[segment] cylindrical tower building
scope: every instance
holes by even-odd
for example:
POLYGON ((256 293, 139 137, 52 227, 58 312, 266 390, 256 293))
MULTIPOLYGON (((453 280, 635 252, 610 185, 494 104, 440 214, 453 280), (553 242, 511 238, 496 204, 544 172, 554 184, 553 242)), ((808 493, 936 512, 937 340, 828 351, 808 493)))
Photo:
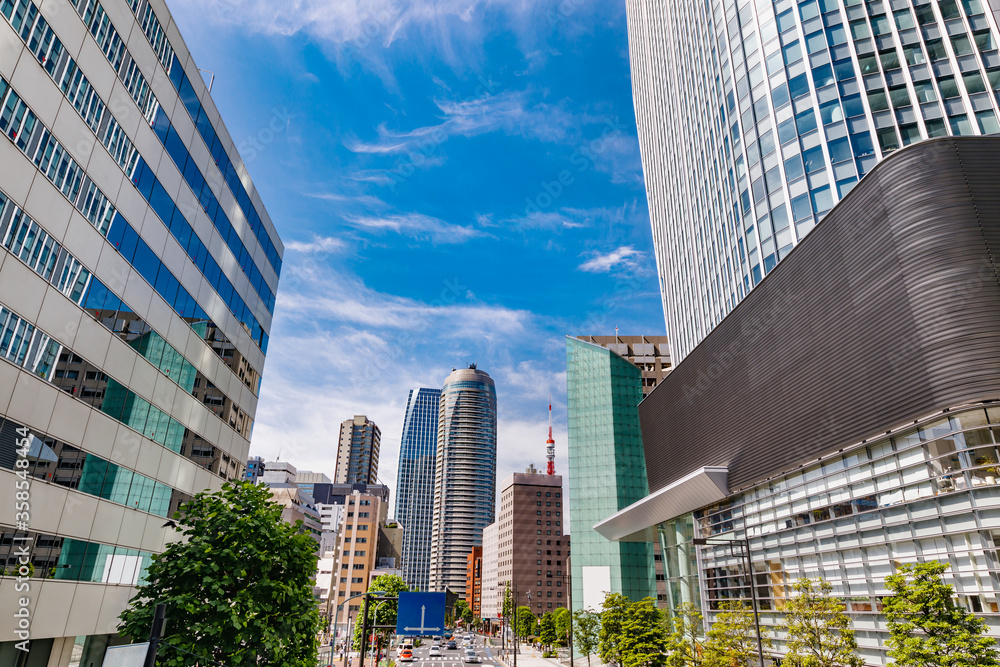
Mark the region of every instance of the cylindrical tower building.
POLYGON ((454 370, 444 382, 439 409, 430 564, 430 591, 443 591, 447 588, 464 596, 466 585, 467 556, 472 547, 482 545, 482 529, 493 522, 495 507, 497 408, 495 385, 491 377, 471 364, 468 369, 454 370))

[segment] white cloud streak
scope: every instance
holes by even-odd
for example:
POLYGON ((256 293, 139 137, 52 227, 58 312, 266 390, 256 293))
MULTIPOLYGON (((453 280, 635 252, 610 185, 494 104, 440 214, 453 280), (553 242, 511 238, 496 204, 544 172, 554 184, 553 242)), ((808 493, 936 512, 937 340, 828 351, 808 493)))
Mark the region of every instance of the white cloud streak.
POLYGON ((639 261, 645 255, 631 246, 622 246, 611 252, 602 254, 598 253, 590 259, 579 265, 578 270, 593 273, 607 273, 617 269, 638 269, 641 265, 639 261))

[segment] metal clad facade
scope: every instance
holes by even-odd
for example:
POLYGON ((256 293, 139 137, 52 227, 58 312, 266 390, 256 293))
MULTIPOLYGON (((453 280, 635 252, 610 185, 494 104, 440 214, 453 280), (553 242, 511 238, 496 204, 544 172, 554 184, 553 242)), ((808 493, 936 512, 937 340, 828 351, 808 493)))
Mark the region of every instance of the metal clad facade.
POLYGON ((995 261, 1000 250, 1000 138, 943 138, 905 148, 878 165, 775 270, 641 403, 640 412, 650 492, 656 491, 702 466, 728 465, 730 489, 735 489, 938 410, 978 400, 1000 399, 1000 288, 995 261))

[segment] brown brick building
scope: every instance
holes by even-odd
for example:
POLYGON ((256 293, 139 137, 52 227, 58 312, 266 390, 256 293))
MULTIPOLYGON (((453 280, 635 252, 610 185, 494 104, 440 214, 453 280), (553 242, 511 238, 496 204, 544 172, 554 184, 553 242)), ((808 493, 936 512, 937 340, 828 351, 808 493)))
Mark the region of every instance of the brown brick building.
POLYGON ((501 483, 501 506, 498 521, 497 558, 497 583, 502 586, 509 581, 517 588, 517 606, 530 606, 536 615, 569 606, 569 572, 568 568, 569 536, 562 533, 566 508, 562 491, 562 476, 536 472, 531 467, 527 473, 513 473, 501 483))
POLYGON ((467 559, 467 571, 465 601, 469 606, 475 618, 482 618, 482 564, 483 550, 481 546, 475 546, 470 552, 467 559))

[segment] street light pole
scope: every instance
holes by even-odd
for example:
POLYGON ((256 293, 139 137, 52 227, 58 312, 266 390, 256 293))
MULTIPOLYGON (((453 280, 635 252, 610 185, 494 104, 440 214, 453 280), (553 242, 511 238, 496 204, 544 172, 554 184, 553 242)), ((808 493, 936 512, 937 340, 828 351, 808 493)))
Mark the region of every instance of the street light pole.
MULTIPOLYGON (((732 539, 718 538, 716 543, 727 543, 731 546, 734 543, 739 543, 741 554, 741 560, 744 560, 749 581, 754 618, 757 636, 758 651, 761 667, 764 665, 764 657, 761 628, 760 624, 758 608, 758 601, 755 582, 755 574, 751 558, 749 537, 732 539)), ((692 543, 696 546, 702 546, 709 545, 709 538, 694 538, 692 543)))

